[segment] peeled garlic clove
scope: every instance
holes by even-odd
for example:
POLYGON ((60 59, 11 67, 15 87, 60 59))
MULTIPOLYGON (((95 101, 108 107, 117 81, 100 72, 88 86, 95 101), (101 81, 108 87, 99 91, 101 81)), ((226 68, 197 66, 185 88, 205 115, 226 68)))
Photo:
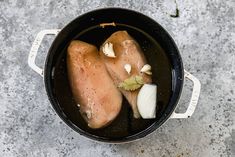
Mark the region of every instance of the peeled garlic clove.
POLYGON ((151 68, 152 67, 148 64, 146 64, 142 67, 141 72, 144 72, 145 74, 152 75, 151 68))
POLYGON ((142 67, 141 72, 146 72, 151 70, 151 66, 148 64, 146 64, 142 67))
POLYGON ((108 42, 106 43, 105 43, 102 49, 103 53, 107 56, 113 58, 115 58, 115 56, 116 58, 115 53, 113 49, 113 44, 109 42, 108 42))
POLYGON ((129 75, 131 71, 131 65, 130 64, 126 64, 125 63, 124 68, 129 75))

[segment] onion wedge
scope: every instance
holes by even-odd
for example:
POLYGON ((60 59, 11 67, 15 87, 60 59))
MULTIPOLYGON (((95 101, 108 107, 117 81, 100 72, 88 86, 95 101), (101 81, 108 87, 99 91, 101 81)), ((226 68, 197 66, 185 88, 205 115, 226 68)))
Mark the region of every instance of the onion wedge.
POLYGON ((137 97, 137 104, 138 110, 140 114, 143 119, 151 119, 156 117, 156 109, 157 89, 157 85, 149 84, 144 84, 140 90, 137 97))

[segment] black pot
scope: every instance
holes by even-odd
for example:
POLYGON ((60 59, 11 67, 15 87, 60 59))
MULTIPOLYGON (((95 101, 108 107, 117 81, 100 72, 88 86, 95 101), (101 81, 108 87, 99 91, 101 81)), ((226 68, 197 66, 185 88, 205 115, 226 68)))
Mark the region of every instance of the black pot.
POLYGON ((130 10, 118 8, 108 8, 91 11, 78 17, 61 30, 42 30, 37 36, 34 42, 29 55, 28 62, 30 67, 44 77, 44 82, 49 99, 53 107, 62 120, 70 127, 80 134, 97 141, 117 143, 127 142, 139 139, 149 134, 158 128, 170 118, 188 118, 193 114, 199 97, 200 89, 200 82, 193 76, 184 70, 181 58, 177 46, 171 37, 162 26, 152 19, 138 12, 130 10), (118 30, 127 30, 129 34, 135 38, 142 48, 148 62, 152 66, 153 78, 153 82, 158 85, 157 100, 158 98, 157 118, 150 120, 139 120, 133 119, 131 109, 124 98, 121 112, 112 124, 102 129, 96 130, 90 129, 80 115, 79 110, 75 103, 68 83, 66 67, 66 53, 67 47, 71 40, 78 39, 91 43, 99 47, 111 34, 118 30), (174 112, 181 94, 184 77, 186 77, 193 81, 194 85, 192 97, 187 110, 185 113, 176 113, 174 112), (57 35, 49 50, 45 64, 44 70, 35 65, 35 60, 38 49, 43 37, 48 34, 52 34, 57 35), (113 22, 117 25, 103 28, 99 26, 102 23, 110 23, 113 22))

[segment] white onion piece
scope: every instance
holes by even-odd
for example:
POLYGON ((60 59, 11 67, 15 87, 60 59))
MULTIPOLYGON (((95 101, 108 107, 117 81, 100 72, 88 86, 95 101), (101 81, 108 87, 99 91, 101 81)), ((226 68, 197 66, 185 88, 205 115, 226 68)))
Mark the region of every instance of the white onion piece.
POLYGON ((137 106, 140 114, 143 119, 148 119, 155 118, 156 116, 156 106, 157 90, 157 86, 152 84, 144 84, 140 90, 137 97, 137 106))

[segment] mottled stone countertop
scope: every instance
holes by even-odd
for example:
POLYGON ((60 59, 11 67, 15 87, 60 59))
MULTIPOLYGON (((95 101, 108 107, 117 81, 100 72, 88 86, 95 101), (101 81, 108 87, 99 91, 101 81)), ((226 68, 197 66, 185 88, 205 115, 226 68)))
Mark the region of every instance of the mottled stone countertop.
MULTIPOLYGON (((177 0, 180 13, 180 18, 173 18, 168 15, 175 12, 175 0, 141 0, 137 1, 125 0, 90 0, 52 1, 0 0, 0 118, 0 157, 27 156, 49 157, 66 156, 72 157, 76 156, 83 157, 87 156, 106 157, 110 156, 119 157, 123 156, 134 157, 140 156, 171 157, 235 157, 235 151, 235 30, 235 0, 221 1, 217 0, 207 1, 202 0, 194 1, 177 0), (76 133, 62 122, 50 105, 44 88, 43 79, 27 66, 27 58, 32 43, 37 33, 43 29, 62 28, 69 22, 79 15, 91 10, 110 6, 129 8, 144 13, 157 21, 171 33, 177 44, 183 59, 185 68, 197 77, 203 83, 199 103, 193 116, 188 119, 171 119, 152 134, 138 141, 132 143, 119 145, 99 143, 94 142, 76 133)), ((37 63, 42 66, 52 38, 48 38, 41 48, 37 63)), ((188 99, 187 91, 183 93, 180 105, 187 105, 188 99)))

